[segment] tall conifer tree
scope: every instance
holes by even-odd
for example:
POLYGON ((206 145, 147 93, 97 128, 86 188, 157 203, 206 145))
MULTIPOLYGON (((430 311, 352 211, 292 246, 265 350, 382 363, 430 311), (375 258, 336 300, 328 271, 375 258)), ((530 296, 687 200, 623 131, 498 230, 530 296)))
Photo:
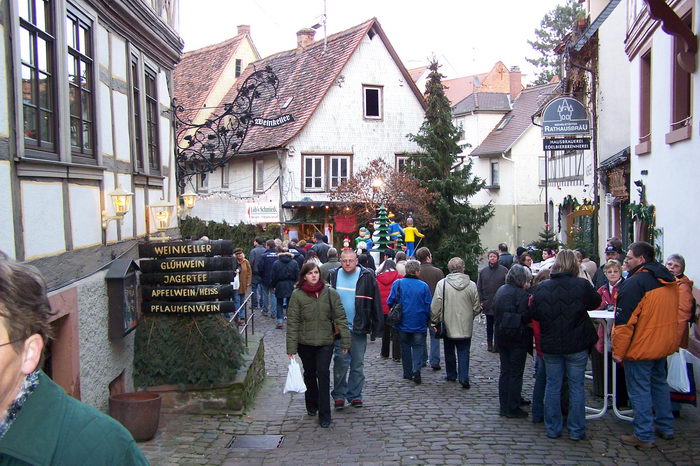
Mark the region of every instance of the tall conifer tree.
MULTIPOLYGON (((445 94, 438 62, 434 60, 429 65, 430 72, 426 86, 427 107, 424 121, 418 133, 408 135, 409 139, 416 142, 425 153, 412 156, 412 173, 428 191, 436 195, 431 210, 438 223, 426 230, 426 238, 422 245, 426 245, 430 248, 436 263, 444 268, 450 258, 458 256, 464 259, 467 270, 475 274, 479 259, 483 252, 478 231, 493 215, 493 209, 490 202, 486 206, 476 207, 469 204, 469 199, 485 186, 485 181, 472 174, 472 161, 466 158, 463 164, 458 158, 462 151, 458 143, 462 135, 462 130, 453 125, 450 103, 445 94)), ((420 219, 416 217, 416 223, 420 228, 420 219)))

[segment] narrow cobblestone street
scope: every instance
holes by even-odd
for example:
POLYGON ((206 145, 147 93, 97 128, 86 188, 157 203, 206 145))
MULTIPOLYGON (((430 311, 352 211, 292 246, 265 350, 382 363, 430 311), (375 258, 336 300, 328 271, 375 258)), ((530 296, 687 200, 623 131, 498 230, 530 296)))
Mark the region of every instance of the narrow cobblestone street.
MULTIPOLYGON (((617 439, 618 435, 631 432, 631 424, 615 418, 610 412, 601 420, 588 421, 587 439, 576 442, 564 438, 553 440, 546 438, 543 424, 532 424, 530 419, 506 419, 498 415, 497 382, 499 368, 498 355, 485 351, 485 325, 476 325, 472 346, 470 372, 471 390, 463 390, 459 384, 443 381, 444 371, 423 370, 423 384, 418 386, 401 378, 400 363, 379 357, 381 341, 369 342, 365 362, 364 408, 348 408, 333 413, 333 423, 329 429, 320 428, 316 419, 306 414, 302 395, 283 395, 282 390, 286 375, 287 358, 285 352, 284 330, 275 330, 273 319, 256 316, 256 330, 263 334, 265 342, 267 377, 253 408, 245 416, 163 414, 159 431, 154 439, 139 445, 153 465, 189 464, 433 464, 700 464, 700 416, 694 407, 684 407, 682 418, 676 421, 676 439, 671 441, 657 440, 657 448, 645 452, 623 445, 617 439), (234 436, 246 434, 283 435, 284 439, 276 449, 235 449, 227 448, 234 436)), ((532 361, 528 358, 524 392, 529 395, 532 389, 532 361)), ((587 401, 593 405, 593 397, 587 392, 587 401)))

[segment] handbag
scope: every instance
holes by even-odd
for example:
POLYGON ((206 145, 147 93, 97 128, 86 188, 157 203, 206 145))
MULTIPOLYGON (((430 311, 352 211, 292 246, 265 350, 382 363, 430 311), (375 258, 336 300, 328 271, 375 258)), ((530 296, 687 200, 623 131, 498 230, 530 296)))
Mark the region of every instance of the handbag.
POLYGON ((396 303, 392 306, 388 315, 387 314, 386 322, 393 327, 400 325, 402 318, 402 311, 401 294, 400 290, 401 286, 400 284, 401 282, 399 279, 397 287, 397 299, 396 303))
POLYGON ((441 321, 435 325, 435 337, 439 339, 448 338, 446 324, 444 318, 444 313, 446 296, 445 289, 445 281, 443 278, 442 308, 441 311, 441 321))
POLYGON ((296 358, 292 358, 289 365, 287 377, 285 385, 283 391, 284 394, 291 392, 301 393, 305 393, 307 389, 304 382, 299 364, 297 363, 296 358))

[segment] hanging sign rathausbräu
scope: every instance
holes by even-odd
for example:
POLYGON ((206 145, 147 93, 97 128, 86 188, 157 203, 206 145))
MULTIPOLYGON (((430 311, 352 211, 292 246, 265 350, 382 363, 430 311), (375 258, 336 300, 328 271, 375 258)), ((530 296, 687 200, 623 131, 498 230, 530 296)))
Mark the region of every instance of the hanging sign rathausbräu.
POLYGON ((567 137, 563 138, 543 138, 543 149, 546 151, 559 151, 582 150, 590 149, 590 138, 586 137, 578 138, 567 137))
POLYGON ((581 102, 572 97, 559 97, 548 103, 543 112, 542 131, 543 137, 552 136, 558 136, 577 135, 581 136, 590 135, 590 122, 587 110, 581 102))

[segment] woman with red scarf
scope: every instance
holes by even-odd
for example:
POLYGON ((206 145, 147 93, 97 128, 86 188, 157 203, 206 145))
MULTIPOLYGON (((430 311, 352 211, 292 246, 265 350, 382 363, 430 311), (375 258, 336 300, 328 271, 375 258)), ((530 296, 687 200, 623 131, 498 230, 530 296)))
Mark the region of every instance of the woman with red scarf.
POLYGON ((350 335, 345 311, 342 305, 338 291, 326 285, 321 277, 319 265, 310 261, 302 266, 296 286, 291 296, 288 307, 286 346, 288 355, 291 360, 297 352, 302 360, 304 371, 304 381, 307 388, 305 399, 307 411, 310 416, 318 415, 320 427, 327 428, 331 422, 330 395, 330 364, 334 349, 334 339, 339 338, 343 353, 347 353, 350 347, 350 335))

